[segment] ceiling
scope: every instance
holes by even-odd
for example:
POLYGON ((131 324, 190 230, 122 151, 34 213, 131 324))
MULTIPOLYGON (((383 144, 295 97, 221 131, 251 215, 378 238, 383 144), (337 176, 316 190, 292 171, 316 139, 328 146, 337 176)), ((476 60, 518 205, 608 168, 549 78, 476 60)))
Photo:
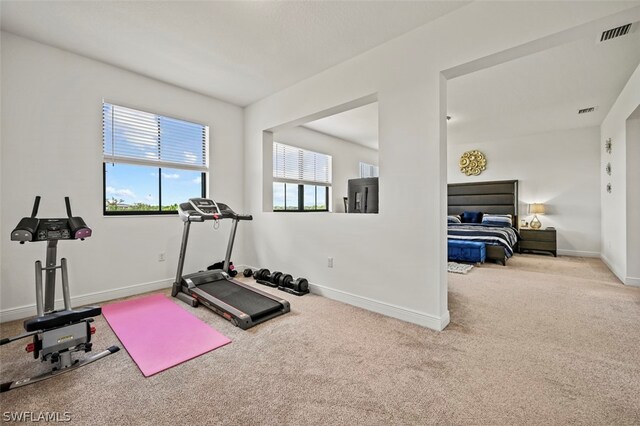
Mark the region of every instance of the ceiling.
POLYGON ((305 127, 326 134, 358 144, 378 151, 378 103, 375 102, 367 105, 304 124, 303 127, 305 127))
POLYGON ((599 126, 633 72, 640 62, 640 31, 636 30, 625 36, 597 44, 595 36, 570 43, 470 74, 453 79, 448 82, 448 113, 452 118, 448 124, 448 141, 452 144, 478 143, 558 130, 595 126, 599 126), (595 112, 579 115, 577 110, 592 106, 599 106, 595 112))
POLYGON ((468 1, 157 1, 19 1, 1 0, 1 28, 12 33, 89 57, 163 81, 242 106, 249 104, 355 56, 465 5, 468 1))
MULTIPOLYGON (((276 92, 463 6, 470 2, 432 1, 307 1, 291 2, 269 1, 21 1, 1 0, 1 29, 86 56, 163 81, 243 106, 276 92)), ((454 118, 448 123, 448 140, 454 144, 482 142, 556 130, 599 125, 640 60, 640 30, 600 44, 595 43, 596 36, 567 44, 448 81, 448 114, 454 118), (577 109, 598 105, 594 113, 578 115, 577 109)), ((377 149, 378 131, 377 103, 306 124, 308 128, 377 149)))
MULTIPOLYGON (((553 131, 595 126, 599 126, 625 84, 640 62, 640 31, 636 30, 625 36, 597 44, 595 36, 570 43, 453 79, 448 82, 448 114, 453 117, 448 123, 448 141, 452 144, 464 144, 488 142, 553 131), (577 110, 597 105, 595 112, 579 115, 577 110)), ((305 124, 308 128, 357 143, 378 150, 378 107, 374 104, 305 124)))

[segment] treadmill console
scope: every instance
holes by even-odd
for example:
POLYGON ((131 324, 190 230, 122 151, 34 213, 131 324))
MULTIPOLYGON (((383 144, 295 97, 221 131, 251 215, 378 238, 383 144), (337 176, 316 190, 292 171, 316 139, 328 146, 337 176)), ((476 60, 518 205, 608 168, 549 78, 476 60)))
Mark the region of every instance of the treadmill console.
POLYGON ((211 199, 201 198, 193 198, 188 201, 194 208, 198 213, 206 215, 215 215, 219 216, 221 213, 219 208, 215 201, 211 199))
POLYGON ((212 220, 231 219, 238 221, 245 220, 252 220, 252 215, 238 215, 226 204, 205 198, 191 198, 187 202, 179 204, 178 209, 179 216, 183 222, 200 222, 212 220))
POLYGON ((212 199, 200 198, 191 198, 188 202, 179 204, 178 212, 182 220, 186 222, 200 222, 210 220, 217 220, 221 218, 221 212, 216 202, 212 199))

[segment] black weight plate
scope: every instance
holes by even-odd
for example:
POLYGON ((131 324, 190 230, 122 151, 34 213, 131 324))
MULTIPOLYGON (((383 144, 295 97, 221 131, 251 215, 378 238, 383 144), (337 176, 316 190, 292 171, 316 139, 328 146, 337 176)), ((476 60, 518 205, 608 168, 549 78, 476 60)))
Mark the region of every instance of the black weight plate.
POLYGON ((267 280, 270 273, 270 271, 269 270, 265 268, 261 268, 255 273, 254 274, 254 278, 257 279, 263 280, 267 280))
POLYGON ((293 289, 297 291, 304 292, 308 291, 308 280, 304 278, 298 278, 293 282, 292 287, 293 289))
POLYGON ((268 280, 271 273, 270 274, 270 270, 265 268, 262 273, 261 275, 261 279, 266 280, 268 280))
POLYGON ((269 281, 274 284, 276 284, 278 283, 278 279, 282 273, 283 272, 278 271, 274 271, 269 277, 269 281))
POLYGON ((293 277, 289 274, 288 274, 281 276, 280 282, 282 283, 281 286, 286 287, 291 287, 291 282, 293 281, 293 277))

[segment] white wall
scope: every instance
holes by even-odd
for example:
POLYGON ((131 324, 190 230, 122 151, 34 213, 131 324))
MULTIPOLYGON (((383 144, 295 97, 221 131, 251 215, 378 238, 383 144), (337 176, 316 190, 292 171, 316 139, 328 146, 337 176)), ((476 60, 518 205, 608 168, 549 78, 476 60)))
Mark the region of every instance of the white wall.
POLYGON ((511 2, 475 2, 463 8, 247 107, 245 117, 245 161, 246 205, 256 218, 251 234, 247 234, 247 257, 253 266, 291 265, 291 274, 307 276, 314 285, 313 291, 373 310, 441 330, 448 322, 446 262, 446 108, 446 86, 442 71, 540 38, 628 8, 630 4, 581 2, 533 3, 511 2), (372 94, 376 94, 379 105, 379 149, 381 214, 367 216, 282 214, 262 211, 263 131, 372 94), (334 257, 334 269, 327 268, 327 256, 334 257))
POLYGON ((529 135, 511 139, 486 141, 470 144, 457 144, 451 139, 448 148, 448 169, 449 183, 470 182, 515 179, 519 180, 519 217, 528 221, 532 218, 527 209, 529 203, 540 202, 545 204, 547 214, 539 217, 544 227, 552 226, 557 229, 558 249, 559 254, 581 256, 600 256, 600 132, 598 127, 591 127, 529 135), (487 156, 487 169, 479 176, 467 176, 459 170, 458 161, 463 152, 477 148, 487 156))
MULTIPOLYGON (((2 57, 1 53, 2 47, 1 43, 2 39, 2 34, 0 31, 0 232, 2 231, 3 213, 2 204, 4 204, 3 183, 3 156, 2 154, 4 150, 3 135, 2 121, 3 104, 2 100, 4 97, 4 87, 2 78, 3 74, 2 65, 2 57)), ((0 307, 1 303, 3 282, 3 244, 0 244, 0 307)))
POLYGON ((638 220, 640 216, 640 104, 632 114, 630 119, 627 120, 626 131, 626 166, 627 177, 626 182, 627 202, 627 262, 627 273, 625 278, 626 284, 634 284, 640 286, 640 220, 638 220))
MULTIPOLYGON (((0 307, 3 320, 32 315, 35 301, 33 262, 45 257, 45 243, 29 243, 22 245, 9 241, 9 234, 21 217, 29 215, 35 194, 43 197, 39 214, 43 217, 64 215, 63 196, 70 195, 74 212, 83 217, 93 230, 93 236, 85 241, 60 242, 58 255, 68 257, 71 291, 77 303, 92 303, 169 285, 175 272, 182 228, 182 223, 176 216, 102 217, 102 100, 208 124, 210 128, 210 164, 209 193, 240 211, 242 207, 243 112, 241 108, 67 52, 1 32, 2 82, 2 127, 1 202, 0 245, 2 251, 0 307), (158 262, 159 252, 166 252, 167 262, 158 262)), ((227 238, 228 223, 215 233, 210 226, 196 226, 191 233, 191 243, 186 270, 193 270, 223 257, 227 238)))
POLYGON ((285 144, 302 148, 332 156, 332 190, 331 211, 344 213, 343 197, 347 197, 347 179, 359 178, 360 170, 359 164, 361 161, 369 164, 378 165, 378 152, 374 150, 355 143, 338 138, 303 127, 299 126, 276 132, 273 135, 274 140, 285 144))
POLYGON ((637 168, 638 161, 637 152, 633 147, 628 151, 628 143, 638 144, 637 140, 630 140, 627 134, 627 121, 637 108, 640 103, 640 67, 638 67, 631 76, 601 125, 601 166, 602 232, 602 259, 621 280, 627 284, 640 285, 640 275, 629 276, 629 266, 640 264, 640 252, 627 252, 627 240, 629 235, 628 222, 637 220, 640 209, 640 199, 637 195, 638 187, 637 181, 633 181, 629 178, 638 175, 632 172, 628 175, 627 164, 637 168), (612 150, 610 154, 604 151, 604 143, 608 138, 612 138, 612 150), (609 161, 613 167, 611 177, 604 172, 604 168, 609 161), (605 187, 610 182, 613 190, 610 194, 606 192, 605 187))

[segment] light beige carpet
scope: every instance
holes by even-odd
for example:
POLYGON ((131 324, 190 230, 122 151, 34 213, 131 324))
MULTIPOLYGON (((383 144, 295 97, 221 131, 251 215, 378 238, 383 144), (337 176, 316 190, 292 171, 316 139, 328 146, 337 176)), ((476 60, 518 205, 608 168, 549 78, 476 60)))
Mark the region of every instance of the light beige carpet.
MULTIPOLYGON (((599 260, 518 254, 504 266, 484 264, 463 275, 449 273, 451 325, 440 333, 313 295, 286 297, 292 302, 293 312, 244 332, 203 308, 193 309, 178 303, 232 339, 232 343, 146 380, 125 351, 57 378, 0 395, 3 411, 68 412, 76 424, 155 424, 304 425, 471 424, 476 425, 549 424, 640 425, 640 289, 622 286, 599 260)), ((41 367, 23 351, 22 342, 1 347, 2 381, 31 373, 41 367)), ((119 342, 102 318, 97 319, 96 351, 119 342)), ((2 336, 21 332, 20 321, 1 325, 2 336)), ((402 283, 397 283, 392 291, 402 291, 402 283)))

